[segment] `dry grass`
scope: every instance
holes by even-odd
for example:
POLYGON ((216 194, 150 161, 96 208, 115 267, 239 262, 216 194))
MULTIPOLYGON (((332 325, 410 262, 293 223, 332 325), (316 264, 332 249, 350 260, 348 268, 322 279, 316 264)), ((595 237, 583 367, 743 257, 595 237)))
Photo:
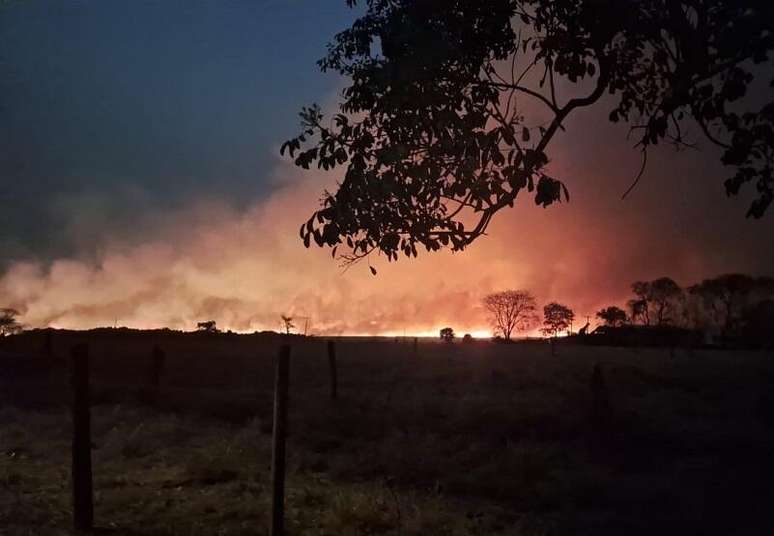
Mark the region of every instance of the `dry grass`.
MULTIPOLYGON (((384 341, 339 341, 340 401, 329 401, 324 341, 296 339, 293 346, 287 507, 289 534, 343 535, 594 534, 768 533, 772 529, 774 425, 772 396, 774 357, 761 353, 679 352, 673 360, 666 351, 561 346, 556 357, 542 344, 447 346, 426 341, 415 356, 411 345, 384 341), (603 364, 613 413, 602 429, 589 420, 591 368, 596 361, 603 364)), ((279 340, 255 337, 167 337, 94 340, 96 402, 93 412, 96 523, 124 535, 266 534, 268 517, 271 413, 271 359, 279 340), (167 369, 156 407, 143 404, 143 374, 151 346, 158 343, 167 351, 167 369)), ((20 380, 6 391, 0 421, 0 534, 56 534, 69 528, 69 422, 63 369, 48 383, 20 380)), ((60 355, 72 340, 57 336, 60 355)), ((30 338, 13 343, 34 348, 38 341, 30 338)))

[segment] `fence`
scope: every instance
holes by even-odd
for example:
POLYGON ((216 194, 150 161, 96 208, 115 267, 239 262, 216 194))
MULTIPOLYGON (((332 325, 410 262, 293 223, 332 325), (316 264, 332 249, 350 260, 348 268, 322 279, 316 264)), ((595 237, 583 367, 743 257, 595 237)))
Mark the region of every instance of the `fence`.
MULTIPOLYGON (((99 361, 92 358, 99 353, 99 345, 95 343, 92 355, 89 346, 75 345, 71 347, 69 357, 71 366, 70 384, 72 388, 71 410, 73 418, 72 475, 73 525, 78 531, 88 531, 94 526, 93 489, 93 472, 99 477, 99 456, 95 458, 97 465, 92 469, 91 424, 90 406, 92 402, 99 404, 99 400, 92 400, 92 389, 94 385, 94 367, 99 368, 99 361)), ((284 534, 286 480, 286 450, 288 426, 288 408, 290 400, 291 345, 285 343, 275 347, 275 358, 273 362, 273 400, 271 474, 271 535, 278 536, 284 534)), ((147 345, 144 354, 143 361, 137 369, 146 377, 144 383, 154 402, 159 400, 165 388, 165 374, 174 374, 174 367, 169 367, 167 348, 157 344, 149 351, 147 345)), ((335 341, 328 341, 323 347, 315 346, 318 379, 326 391, 317 390, 311 394, 314 400, 329 395, 332 402, 339 398, 339 366, 335 341), (324 354, 327 359, 320 359, 324 354)), ((601 367, 595 367, 590 386, 592 401, 590 422, 596 433, 603 441, 609 413, 609 400, 601 367)), ((391 385, 384 405, 389 406, 395 385, 391 385)), ((337 414, 347 406, 329 405, 337 414)), ((396 376, 394 384, 404 380, 402 376, 396 376)), ((407 346, 406 354, 411 354, 412 346, 407 346)), ((350 361, 346 361, 345 371, 349 370, 350 361)), ((351 393, 345 383, 345 393, 351 393)), ((169 353, 174 360, 175 351, 169 353)), ((267 398, 264 406, 270 407, 267 398)), ((266 367, 272 361, 267 358, 266 367)), ((405 363, 410 364, 414 359, 410 359, 405 363)), ((294 364, 297 357, 293 354, 294 364)))
MULTIPOLYGON (((83 343, 72 347, 70 353, 72 402, 71 406, 73 425, 72 450, 72 474, 73 522, 75 532, 90 532, 94 525, 91 423, 91 393, 89 347, 83 343)), ((290 360, 291 348, 289 344, 282 344, 276 357, 275 368, 271 469, 272 495, 271 536, 285 535, 284 520, 284 509, 290 360)), ((149 371, 149 383, 153 402, 157 402, 165 363, 165 352, 159 347, 154 345, 151 355, 151 365, 149 371)), ((335 400, 338 395, 338 384, 335 341, 327 341, 327 352, 329 364, 331 398, 335 400)), ((47 338, 47 348, 51 343, 47 338)))

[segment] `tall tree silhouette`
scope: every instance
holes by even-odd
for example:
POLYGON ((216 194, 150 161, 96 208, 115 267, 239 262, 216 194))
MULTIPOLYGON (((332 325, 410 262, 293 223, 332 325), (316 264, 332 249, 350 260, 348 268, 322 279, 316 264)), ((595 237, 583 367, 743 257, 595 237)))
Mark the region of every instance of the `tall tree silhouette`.
POLYGON ((483 300, 484 307, 489 312, 496 336, 500 335, 506 340, 510 340, 514 331, 519 330, 523 331, 527 329, 537 320, 536 311, 537 307, 535 298, 530 292, 523 290, 508 290, 487 295, 483 300))
POLYGON ((689 121, 696 123, 709 141, 723 148, 722 164, 733 167, 725 186, 734 195, 747 183, 754 183, 757 194, 747 216, 761 217, 774 198, 774 101, 759 108, 745 100, 747 90, 774 47, 774 2, 767 0, 376 0, 347 0, 348 5, 364 4, 364 13, 348 28, 335 36, 319 66, 349 79, 336 115, 329 121, 316 104, 301 110, 302 133, 281 146, 301 168, 342 169, 337 192, 324 192, 320 207, 299 230, 305 244, 329 245, 346 262, 354 262, 377 250, 393 261, 400 255, 416 256, 418 248, 462 250, 485 232, 497 211, 512 206, 525 189, 543 207, 570 197, 565 185, 546 171, 551 141, 574 112, 596 104, 604 94, 611 94, 612 109, 603 110, 608 120, 628 122, 642 152, 644 170, 648 149, 660 142, 687 145, 683 133, 689 121), (541 121, 525 119, 525 110, 541 107, 541 121), (569 98, 562 98, 556 90, 558 84, 575 89, 569 98))
POLYGON ((689 287, 690 294, 699 298, 710 323, 718 327, 727 335, 738 329, 744 313, 760 301, 774 298, 774 279, 769 277, 755 277, 744 274, 725 274, 717 277, 704 280, 700 283, 689 287))
POLYGON ((541 330, 546 336, 557 337, 559 333, 570 328, 571 324, 574 319, 574 313, 569 307, 555 302, 552 302, 544 306, 544 326, 541 330))
POLYGON ((627 302, 632 323, 636 324, 638 321, 645 325, 650 325, 650 320, 648 304, 647 300, 643 299, 632 299, 627 302))
POLYGON ((282 324, 285 330, 287 335, 289 335, 291 331, 291 330, 295 328, 295 324, 293 322, 293 317, 288 316, 283 314, 281 317, 282 324))
POLYGON ((640 317, 647 326, 652 322, 659 326, 677 323, 684 295, 682 288, 675 281, 668 277, 663 277, 650 281, 638 281, 632 284, 632 290, 638 299, 630 301, 633 317, 640 317))

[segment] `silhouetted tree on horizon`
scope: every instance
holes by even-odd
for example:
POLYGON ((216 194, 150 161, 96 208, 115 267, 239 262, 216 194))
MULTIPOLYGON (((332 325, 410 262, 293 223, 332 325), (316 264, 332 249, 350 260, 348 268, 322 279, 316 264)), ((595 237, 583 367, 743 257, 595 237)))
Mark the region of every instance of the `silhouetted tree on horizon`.
POLYGON ((682 289, 675 281, 668 277, 663 277, 650 281, 638 281, 632 284, 632 291, 638 298, 629 302, 632 312, 632 319, 641 318, 645 325, 651 325, 651 321, 655 326, 674 325, 681 311, 684 294, 682 289))
POLYGON ((544 315, 544 326, 541 330, 546 336, 557 337, 561 331, 568 330, 575 316, 573 311, 569 307, 555 302, 551 302, 543 307, 544 315))
POLYGON ((648 305, 646 300, 636 299, 630 299, 627 303, 630 313, 630 317, 633 324, 636 324, 638 321, 644 325, 650 325, 650 320, 648 312, 648 305))
POLYGON ((0 336, 5 336, 18 333, 22 330, 22 326, 17 319, 20 313, 16 309, 10 308, 2 308, 0 311, 0 336))
POLYGON ((774 298, 774 278, 766 277, 756 277, 744 274, 734 273, 707 279, 688 288, 689 293, 701 301, 702 309, 711 324, 719 329, 726 335, 738 330, 742 321, 742 317, 759 301, 774 298))
POLYGON ((337 113, 329 120, 316 104, 301 110, 301 135, 281 145, 300 168, 342 169, 336 191, 324 193, 320 207, 299 229, 305 245, 329 246, 347 264, 379 251, 390 260, 417 256, 419 248, 461 250, 485 233, 496 213, 514 205, 519 195, 528 192, 544 207, 570 198, 566 185, 547 171, 551 143, 570 117, 607 97, 600 115, 613 122, 627 122, 642 154, 642 167, 632 187, 645 169, 649 149, 660 142, 680 147, 693 146, 682 134, 694 123, 706 139, 722 149, 722 164, 731 168, 725 187, 730 196, 749 184, 756 195, 746 215, 760 219, 774 199, 774 99, 759 105, 744 99, 749 86, 763 75, 754 65, 767 62, 774 47, 774 2, 755 0, 595 0, 451 0, 447 2, 374 0, 346 0, 349 6, 362 5, 362 12, 353 25, 335 36, 319 66, 348 78, 337 113), (541 121, 525 117, 525 111, 536 109, 541 121))
POLYGON ((293 318, 289 316, 285 315, 281 315, 281 319, 283 324, 283 328, 284 328, 287 335, 289 335, 291 331, 291 329, 295 328, 295 324, 293 322, 293 318))
POLYGON ((508 290, 490 294, 484 297, 483 302, 485 309, 489 312, 495 334, 501 336, 506 340, 510 341, 514 330, 523 331, 529 328, 537 319, 536 312, 537 308, 536 299, 528 290, 508 290))
POLYGON ((207 321, 199 322, 197 324, 197 330, 208 333, 215 333, 219 332, 216 322, 217 321, 211 320, 207 321))
POLYGON ((453 342, 455 335, 453 328, 449 327, 441 328, 439 335, 441 340, 445 342, 453 342))
POLYGON ((626 311, 616 306, 609 306, 602 309, 596 313, 596 317, 603 321, 607 326, 618 327, 627 323, 628 319, 626 311))

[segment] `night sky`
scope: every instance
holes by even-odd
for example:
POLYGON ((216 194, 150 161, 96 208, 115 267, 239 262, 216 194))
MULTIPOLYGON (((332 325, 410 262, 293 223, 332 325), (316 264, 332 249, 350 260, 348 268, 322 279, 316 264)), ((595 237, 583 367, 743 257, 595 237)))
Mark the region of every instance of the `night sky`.
POLYGON ((26 0, 4 5, 0 14, 2 106, 0 110, 0 172, 3 178, 0 242, 4 264, 20 256, 66 254, 98 237, 104 226, 115 227, 132 224, 137 212, 182 206, 199 196, 217 196, 242 206, 268 192, 266 172, 276 158, 278 143, 295 133, 298 108, 330 93, 337 80, 319 73, 314 62, 323 55, 327 40, 353 18, 343 2, 261 0, 216 2, 196 0, 135 1, 99 0, 88 1, 26 0), (66 230, 74 211, 87 210, 95 225, 89 237, 67 236, 66 230))
POLYGON ((565 300, 583 317, 608 304, 625 302, 630 281, 670 275, 685 285, 719 273, 736 271, 774 275, 774 216, 758 221, 744 219, 751 196, 727 198, 721 181, 732 173, 719 164, 718 154, 693 131, 702 151, 675 152, 663 146, 652 153, 646 176, 628 200, 620 200, 639 167, 639 156, 626 139, 626 126, 608 124, 605 101, 567 121, 567 131, 550 150, 552 173, 567 182, 572 202, 543 210, 526 197, 496 219, 488 235, 462 254, 442 254, 391 265, 377 259, 377 278, 362 265, 343 273, 325 251, 304 250, 296 230, 315 207, 322 189, 335 184, 336 175, 299 171, 278 156, 279 144, 297 133, 297 111, 315 101, 329 109, 345 81, 320 73, 315 64, 331 37, 355 18, 342 0, 160 1, 92 1, 14 0, 0 6, 0 286, 0 305, 18 307, 26 324, 84 328, 101 325, 192 328, 199 319, 216 318, 221 326, 242 330, 274 328, 281 313, 311 316, 319 333, 432 333, 446 323, 474 331, 487 329, 479 301, 484 293, 505 288, 530 288, 541 301, 565 300))

